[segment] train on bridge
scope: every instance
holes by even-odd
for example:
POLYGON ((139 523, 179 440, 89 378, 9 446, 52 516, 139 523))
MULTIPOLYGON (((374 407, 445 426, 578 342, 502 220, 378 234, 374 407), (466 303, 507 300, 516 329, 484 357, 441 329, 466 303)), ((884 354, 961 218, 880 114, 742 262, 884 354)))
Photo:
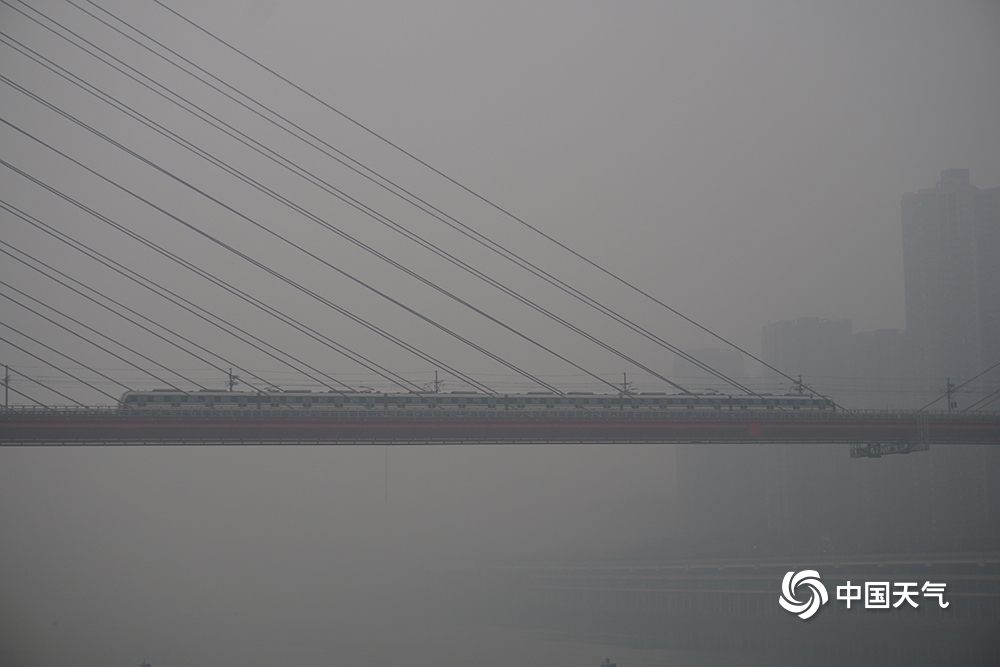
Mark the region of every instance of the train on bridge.
POLYGON ((349 412, 363 410, 425 411, 494 410, 543 411, 547 412, 624 410, 635 411, 746 411, 771 410, 835 411, 836 406, 833 400, 796 394, 743 396, 698 393, 682 394, 667 394, 663 392, 646 392, 630 394, 597 394, 590 392, 570 392, 563 394, 547 392, 495 395, 466 391, 455 391, 448 393, 405 393, 284 391, 280 392, 200 391, 187 392, 175 390, 157 389, 150 391, 128 391, 121 396, 118 407, 122 410, 196 410, 255 411, 260 410, 349 412))

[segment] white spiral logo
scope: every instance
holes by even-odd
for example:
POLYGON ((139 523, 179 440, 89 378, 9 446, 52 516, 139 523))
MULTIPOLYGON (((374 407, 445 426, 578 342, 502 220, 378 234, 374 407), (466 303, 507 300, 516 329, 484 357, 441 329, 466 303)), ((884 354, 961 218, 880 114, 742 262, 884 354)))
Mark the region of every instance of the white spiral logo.
POLYGON ((787 611, 797 614, 803 620, 809 619, 818 611, 821 605, 828 603, 828 594, 818 572, 814 570, 805 570, 798 573, 791 571, 785 574, 782 584, 782 595, 779 599, 780 605, 787 611), (811 589, 809 601, 799 602, 794 595, 795 591, 800 584, 807 586, 811 589))

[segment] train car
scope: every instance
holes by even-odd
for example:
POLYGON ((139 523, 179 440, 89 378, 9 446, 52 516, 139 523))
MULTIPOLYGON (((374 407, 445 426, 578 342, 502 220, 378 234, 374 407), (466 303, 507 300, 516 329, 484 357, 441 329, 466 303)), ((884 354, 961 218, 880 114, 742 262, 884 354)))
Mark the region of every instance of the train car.
POLYGON ((297 391, 268 392, 202 391, 185 392, 169 389, 156 389, 149 391, 126 391, 120 399, 119 408, 123 410, 187 410, 242 411, 260 410, 299 411, 330 411, 334 412, 368 410, 416 411, 443 410, 592 411, 612 410, 623 411, 661 411, 824 410, 835 410, 835 404, 831 399, 795 394, 776 395, 668 394, 660 392, 647 392, 624 395, 616 394, 531 392, 516 394, 491 395, 475 392, 455 391, 447 393, 357 393, 297 391))

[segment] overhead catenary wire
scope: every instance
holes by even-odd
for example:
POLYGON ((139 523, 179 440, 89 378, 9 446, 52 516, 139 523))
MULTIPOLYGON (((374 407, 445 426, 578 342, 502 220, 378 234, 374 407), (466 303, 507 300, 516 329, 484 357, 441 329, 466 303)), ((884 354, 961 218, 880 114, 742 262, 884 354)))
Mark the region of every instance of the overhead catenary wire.
MULTIPOLYGON (((151 0, 156 4, 215 41, 283 82, 360 129, 494 209, 581 260, 609 277, 727 345, 761 364, 766 368, 795 383, 796 379, 670 306, 644 290, 582 254, 442 171, 392 141, 256 59, 175 10, 160 0, 151 0)), ((820 393, 805 385, 800 385, 813 396, 824 397, 820 393)))

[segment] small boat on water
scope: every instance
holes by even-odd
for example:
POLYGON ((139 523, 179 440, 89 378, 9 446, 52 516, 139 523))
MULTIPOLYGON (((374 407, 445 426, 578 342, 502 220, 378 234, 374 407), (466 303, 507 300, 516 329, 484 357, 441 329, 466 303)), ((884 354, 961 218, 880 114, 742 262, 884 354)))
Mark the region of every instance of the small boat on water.
POLYGON ((601 667, 617 667, 617 663, 612 663, 609 658, 606 657, 604 662, 601 663, 601 667))

